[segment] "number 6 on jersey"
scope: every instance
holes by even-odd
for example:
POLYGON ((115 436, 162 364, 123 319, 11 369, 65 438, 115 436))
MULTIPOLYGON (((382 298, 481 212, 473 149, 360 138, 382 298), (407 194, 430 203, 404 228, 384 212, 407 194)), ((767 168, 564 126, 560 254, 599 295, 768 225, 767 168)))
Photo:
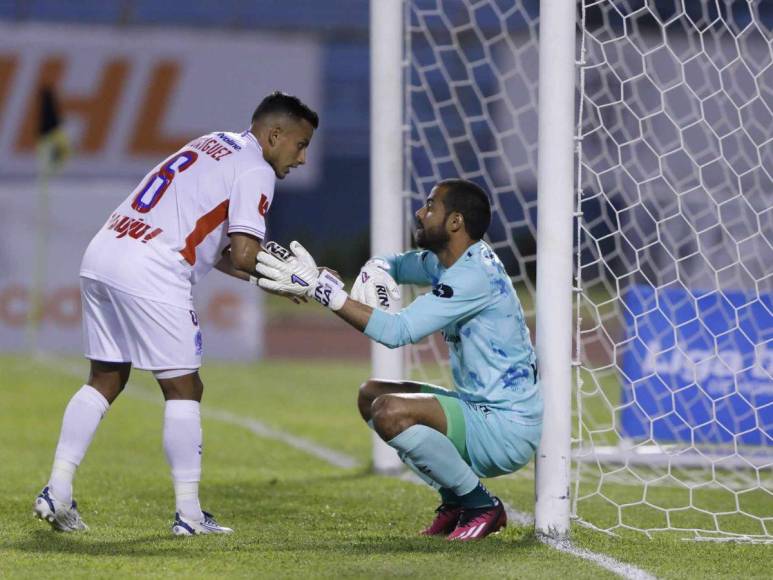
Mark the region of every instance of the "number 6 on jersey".
POLYGON ((177 173, 182 172, 189 168, 198 159, 198 154, 192 151, 184 151, 170 159, 151 177, 132 202, 131 207, 139 213, 148 213, 161 199, 177 173))

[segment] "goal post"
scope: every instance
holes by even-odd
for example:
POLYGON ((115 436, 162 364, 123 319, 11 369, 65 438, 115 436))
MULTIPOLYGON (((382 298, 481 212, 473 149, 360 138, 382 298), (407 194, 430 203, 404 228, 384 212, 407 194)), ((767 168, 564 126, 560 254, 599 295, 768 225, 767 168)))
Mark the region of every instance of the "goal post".
MULTIPOLYGON (((371 169, 370 208, 371 256, 397 253, 404 250, 403 169, 403 4, 402 0, 370 0, 370 27, 371 95, 370 99, 371 139, 371 169)), ((405 378, 402 352, 398 349, 391 350, 372 341, 370 349, 373 377, 397 380, 405 378)), ((373 433, 373 469, 378 473, 390 473, 403 467, 396 452, 373 433)))
POLYGON ((574 172, 575 160, 575 0, 543 0, 540 5, 539 38, 539 82, 538 193, 536 319, 536 347, 541 389, 544 402, 543 435, 536 454, 535 489, 535 525, 537 532, 553 537, 565 537, 569 531, 570 503, 572 354, 572 324, 573 251, 575 188, 574 172))

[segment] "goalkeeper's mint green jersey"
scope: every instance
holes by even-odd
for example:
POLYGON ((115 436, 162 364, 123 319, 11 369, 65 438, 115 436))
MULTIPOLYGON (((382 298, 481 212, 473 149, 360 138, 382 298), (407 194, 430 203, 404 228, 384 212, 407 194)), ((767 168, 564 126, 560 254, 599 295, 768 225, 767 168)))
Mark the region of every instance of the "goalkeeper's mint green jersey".
POLYGON ((449 347, 452 374, 456 389, 466 401, 489 403, 512 410, 524 424, 541 422, 543 406, 536 375, 536 359, 520 302, 500 260, 486 242, 480 241, 471 246, 450 268, 444 268, 434 253, 427 251, 413 251, 383 258, 391 265, 391 274, 398 283, 432 285, 432 291, 418 298, 400 312, 392 314, 381 310, 374 310, 364 331, 367 336, 391 348, 417 342, 440 329, 449 347))

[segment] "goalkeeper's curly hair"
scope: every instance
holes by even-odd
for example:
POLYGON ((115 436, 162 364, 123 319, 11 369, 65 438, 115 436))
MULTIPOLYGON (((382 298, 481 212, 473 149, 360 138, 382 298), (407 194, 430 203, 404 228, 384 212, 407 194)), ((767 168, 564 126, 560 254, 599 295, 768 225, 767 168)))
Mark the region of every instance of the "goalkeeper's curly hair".
POLYGON ((446 193, 443 201, 446 211, 446 218, 452 211, 462 214, 466 231, 470 238, 477 241, 483 238, 491 222, 491 206, 489 197, 485 191, 475 183, 468 180, 455 178, 443 180, 437 183, 437 187, 443 187, 446 193))

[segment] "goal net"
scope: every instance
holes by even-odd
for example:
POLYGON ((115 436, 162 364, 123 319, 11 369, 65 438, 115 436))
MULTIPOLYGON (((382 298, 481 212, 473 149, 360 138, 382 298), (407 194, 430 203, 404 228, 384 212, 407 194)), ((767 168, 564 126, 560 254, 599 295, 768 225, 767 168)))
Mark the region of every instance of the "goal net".
MULTIPOLYGON (((572 515, 577 523, 610 532, 673 533, 703 539, 773 540, 773 228, 773 13, 761 9, 762 3, 733 0, 586 0, 578 4, 576 120, 577 124, 575 314, 575 368, 572 449, 572 515)), ((487 238, 505 263, 534 328, 537 182, 538 2, 526 0, 405 0, 405 192, 409 220, 437 180, 458 175, 480 183, 492 196, 495 216, 487 238)), ((443 341, 431 340, 412 348, 408 356, 415 377, 448 383, 443 341)))

